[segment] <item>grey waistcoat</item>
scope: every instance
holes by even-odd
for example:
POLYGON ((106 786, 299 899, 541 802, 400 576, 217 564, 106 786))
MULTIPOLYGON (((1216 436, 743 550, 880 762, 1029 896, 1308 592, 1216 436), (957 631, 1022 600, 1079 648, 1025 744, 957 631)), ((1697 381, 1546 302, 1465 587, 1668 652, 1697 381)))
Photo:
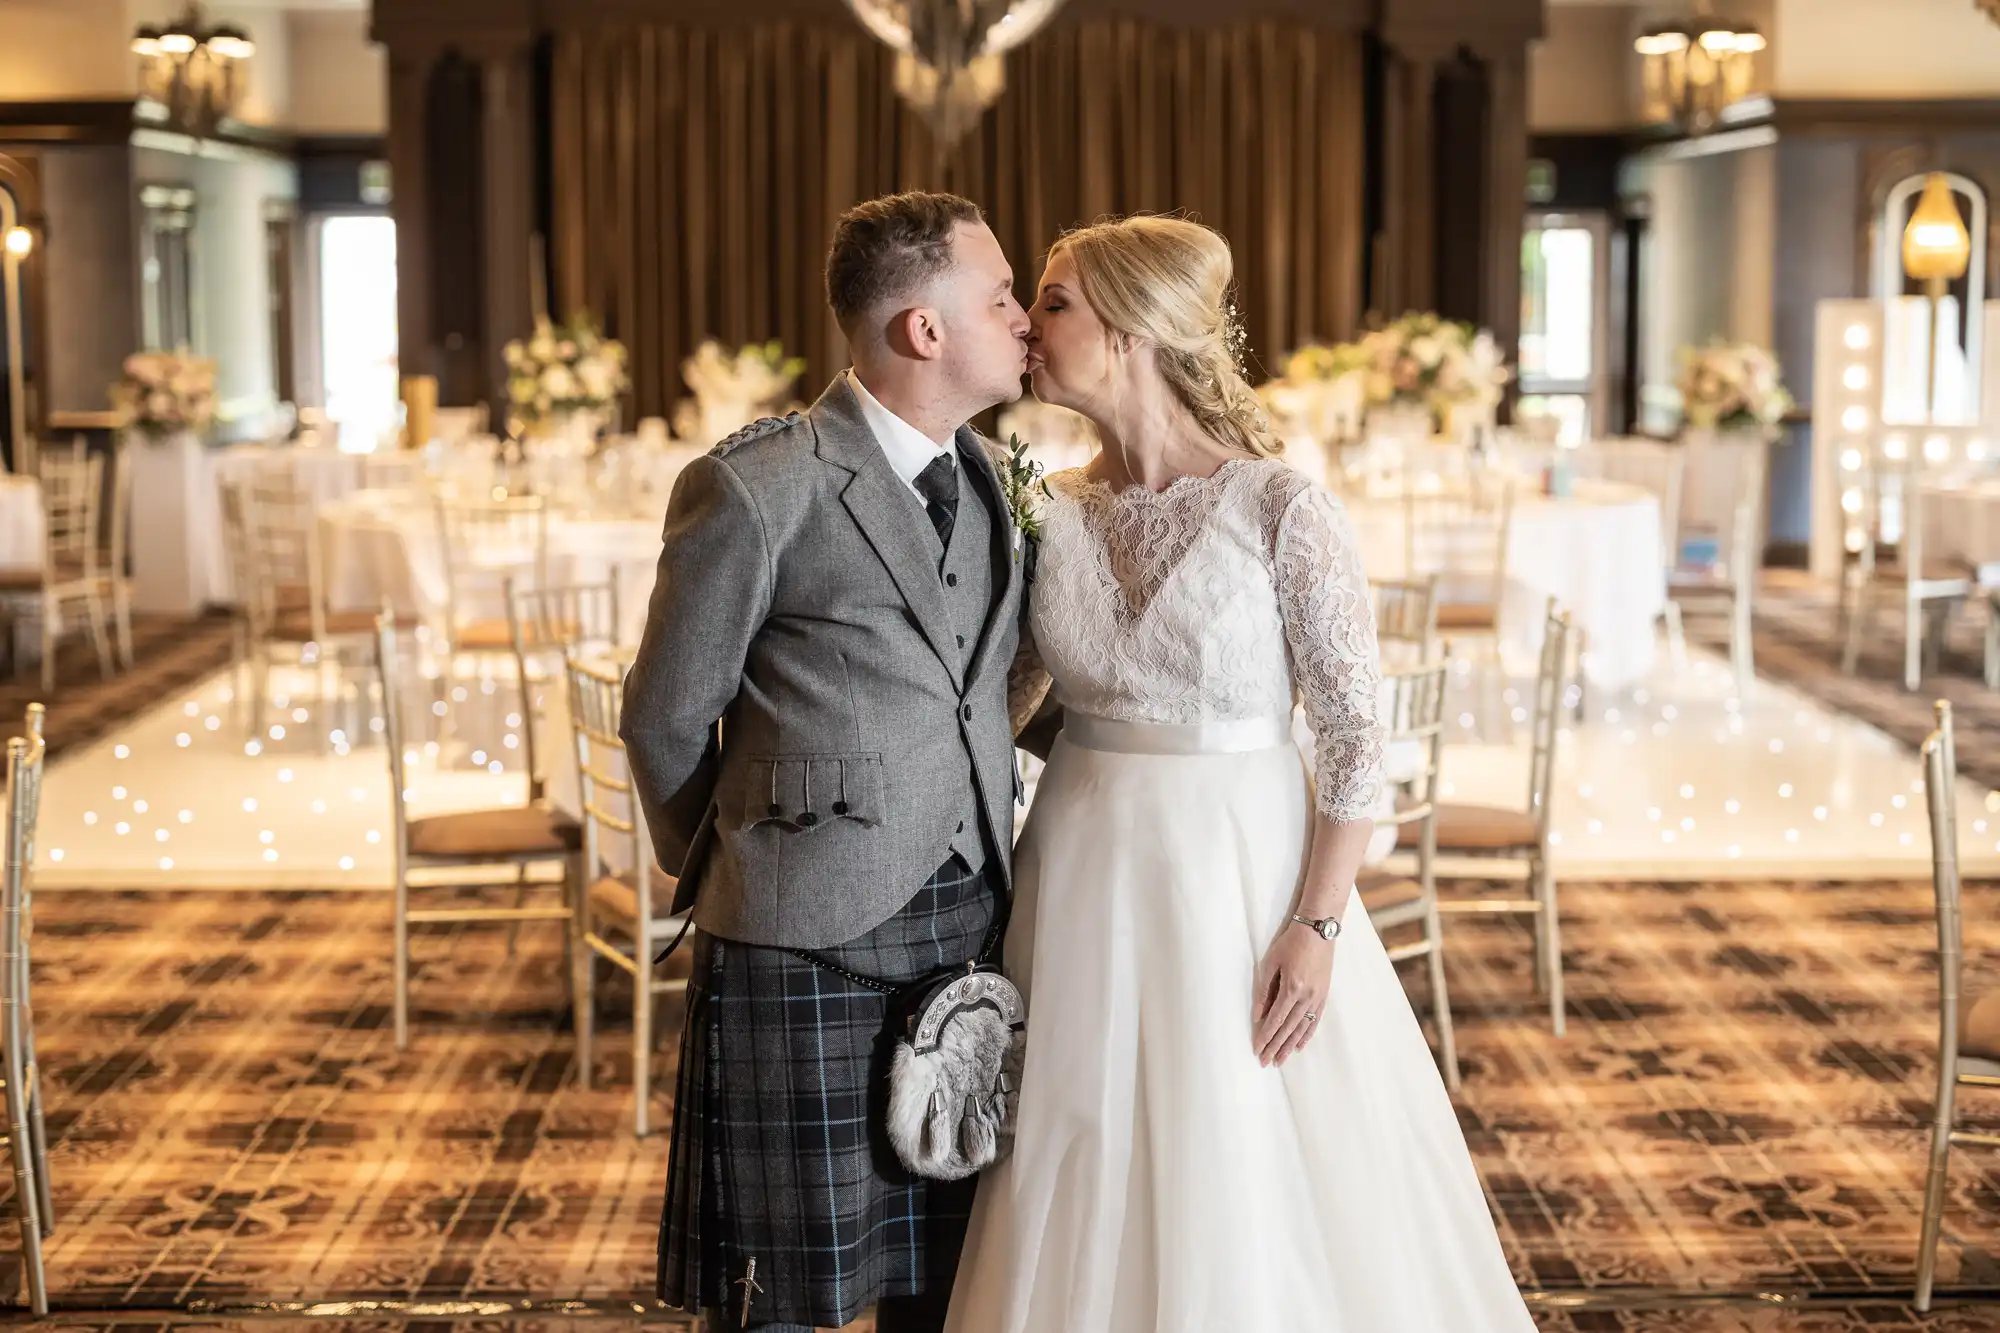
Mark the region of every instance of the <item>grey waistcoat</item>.
POLYGON ((660 866, 680 877, 675 903, 710 934, 756 944, 823 948, 859 937, 898 911, 956 847, 976 866, 989 846, 1011 885, 1012 803, 1018 790, 1005 677, 1017 647, 1024 584, 1016 542, 983 441, 967 427, 957 433, 962 493, 950 551, 943 553, 920 502, 894 473, 842 375, 806 414, 757 423, 687 467, 675 484, 645 636, 628 680, 621 729, 660 866))

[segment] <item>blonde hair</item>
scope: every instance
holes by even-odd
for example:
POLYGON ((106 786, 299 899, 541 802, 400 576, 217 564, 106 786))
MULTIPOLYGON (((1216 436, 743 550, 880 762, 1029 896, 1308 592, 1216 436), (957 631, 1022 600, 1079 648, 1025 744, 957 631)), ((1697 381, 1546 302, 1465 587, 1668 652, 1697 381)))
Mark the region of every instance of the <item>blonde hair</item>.
POLYGON ((1065 232, 1050 249, 1050 256, 1069 255, 1090 306, 1108 329, 1154 344, 1157 363, 1168 385, 1204 428, 1225 445, 1260 457, 1273 457, 1283 445, 1270 433, 1259 399, 1238 368, 1231 337, 1233 260, 1227 240, 1208 226, 1174 216, 1139 215, 1102 221, 1065 232))

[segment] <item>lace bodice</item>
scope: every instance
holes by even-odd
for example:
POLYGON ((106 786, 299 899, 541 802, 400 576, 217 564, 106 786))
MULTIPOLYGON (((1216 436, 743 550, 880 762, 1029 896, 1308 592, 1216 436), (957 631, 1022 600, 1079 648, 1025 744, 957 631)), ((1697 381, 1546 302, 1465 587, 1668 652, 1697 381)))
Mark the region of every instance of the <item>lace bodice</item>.
POLYGON ((1346 513, 1335 497, 1280 461, 1232 460, 1210 478, 1182 477, 1158 494, 1136 486, 1119 493, 1077 470, 1051 475, 1041 504, 1042 540, 1023 651, 1012 681, 1017 728, 1050 686, 1063 707, 1125 722, 1184 723, 1289 715, 1298 696, 1315 734, 1318 812, 1340 821, 1367 815, 1379 794, 1383 731, 1376 714, 1380 675, 1369 593, 1346 513))

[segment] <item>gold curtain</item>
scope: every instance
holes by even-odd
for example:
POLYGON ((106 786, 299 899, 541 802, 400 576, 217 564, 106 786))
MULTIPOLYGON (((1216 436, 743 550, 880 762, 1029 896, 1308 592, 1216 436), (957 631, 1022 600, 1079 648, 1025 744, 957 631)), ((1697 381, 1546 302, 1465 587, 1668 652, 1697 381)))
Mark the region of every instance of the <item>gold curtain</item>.
POLYGON ((1018 294, 1030 300, 1047 246, 1066 227, 1112 213, 1183 210, 1223 231, 1234 247, 1243 315, 1253 346, 1266 364, 1307 338, 1347 337, 1360 319, 1364 132, 1359 38, 1274 23, 1193 30, 1120 20, 1062 26, 1009 55, 1007 92, 942 163, 924 123, 900 105, 891 88, 892 56, 856 28, 810 23, 713 31, 653 25, 559 38, 552 77, 553 266, 558 309, 589 308, 632 348, 636 414, 661 414, 685 392, 678 365, 704 336, 732 345, 775 337, 809 362, 799 392, 809 398, 845 362, 841 341, 824 304, 820 273, 835 217, 854 201, 905 188, 952 188, 982 205, 1015 266, 1018 294))

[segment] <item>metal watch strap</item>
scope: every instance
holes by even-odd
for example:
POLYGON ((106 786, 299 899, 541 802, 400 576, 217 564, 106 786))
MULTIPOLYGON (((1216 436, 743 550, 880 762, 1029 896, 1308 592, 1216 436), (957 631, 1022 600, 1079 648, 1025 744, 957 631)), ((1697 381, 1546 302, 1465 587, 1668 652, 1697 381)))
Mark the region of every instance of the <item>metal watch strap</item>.
POLYGON ((1339 936, 1342 930, 1342 925, 1338 918, 1310 919, 1294 912, 1290 918, 1292 922, 1305 925, 1329 941, 1339 936), (1330 936, 1326 935, 1324 927, 1331 924, 1334 933, 1330 936))

